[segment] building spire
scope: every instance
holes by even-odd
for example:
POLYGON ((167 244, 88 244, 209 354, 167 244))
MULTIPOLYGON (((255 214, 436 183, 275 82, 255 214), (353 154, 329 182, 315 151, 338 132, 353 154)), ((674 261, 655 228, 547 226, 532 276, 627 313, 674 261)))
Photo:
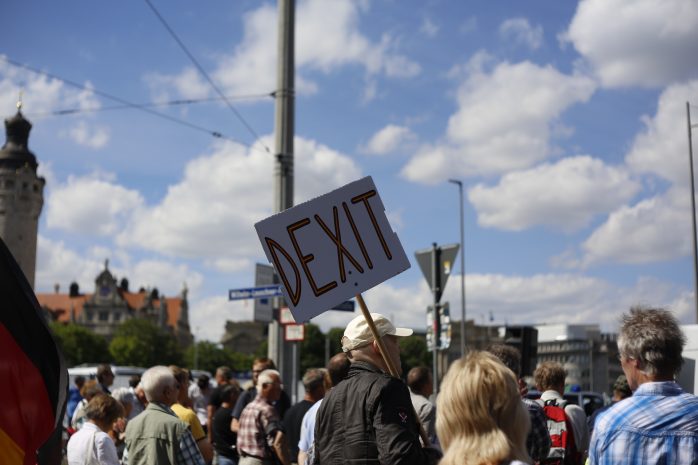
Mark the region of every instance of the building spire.
POLYGON ((20 89, 17 103, 16 104, 16 105, 18 112, 21 112, 21 109, 23 105, 22 99, 23 95, 23 89, 20 89))

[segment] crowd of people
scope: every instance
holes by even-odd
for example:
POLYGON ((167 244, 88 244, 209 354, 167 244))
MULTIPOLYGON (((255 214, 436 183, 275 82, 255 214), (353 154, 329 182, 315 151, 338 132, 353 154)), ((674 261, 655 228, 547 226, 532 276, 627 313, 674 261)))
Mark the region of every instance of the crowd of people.
POLYGON ((615 382, 612 403, 587 418, 584 408, 564 400, 566 370, 557 362, 541 362, 532 376, 541 397, 529 400, 527 384, 522 380, 519 350, 505 345, 493 345, 485 351, 472 351, 450 365, 442 381, 440 392, 434 397, 432 376, 428 367, 413 367, 402 380, 398 339, 413 334, 411 329, 395 327, 383 314, 371 314, 378 338, 361 315, 348 324, 342 339, 342 351, 330 359, 326 367, 308 369, 302 379, 306 395, 293 406, 271 359, 257 358, 252 365, 252 386, 242 390, 228 366, 217 369, 214 388, 206 375, 192 381, 188 371, 180 367, 154 366, 130 381, 130 387, 109 391, 114 378, 109 365, 100 366, 96 381, 77 377, 69 398, 67 456, 69 464, 144 465, 156 464, 273 465, 407 464, 478 465, 631 465, 657 464, 698 465, 698 397, 683 391, 675 380, 683 361, 682 354, 686 339, 673 315, 664 309, 634 308, 623 316, 618 338, 619 358, 624 375, 615 382))

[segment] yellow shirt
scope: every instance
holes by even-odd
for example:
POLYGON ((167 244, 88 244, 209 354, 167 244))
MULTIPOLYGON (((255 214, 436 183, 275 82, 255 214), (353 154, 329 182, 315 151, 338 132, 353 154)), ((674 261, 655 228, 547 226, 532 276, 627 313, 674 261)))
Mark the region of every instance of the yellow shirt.
POLYGON ((194 411, 190 409, 185 407, 178 403, 174 403, 176 404, 171 405, 171 408, 179 418, 181 420, 185 423, 189 425, 192 435, 197 442, 207 436, 206 435, 199 420, 194 411))

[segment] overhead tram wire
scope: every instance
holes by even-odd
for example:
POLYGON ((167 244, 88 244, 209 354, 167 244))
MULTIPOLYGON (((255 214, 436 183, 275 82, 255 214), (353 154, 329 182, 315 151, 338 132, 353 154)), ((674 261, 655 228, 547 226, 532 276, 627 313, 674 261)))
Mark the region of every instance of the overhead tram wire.
MULTIPOLYGON (((60 116, 94 112, 128 109, 133 107, 130 105, 117 105, 113 106, 94 108, 72 108, 47 112, 30 113, 29 115, 35 117, 60 116)), ((146 108, 185 105, 220 101, 221 97, 209 97, 211 98, 193 99, 180 99, 163 102, 150 102, 135 104, 140 107, 146 108)), ((237 100, 252 99, 257 99, 267 97, 273 97, 273 92, 262 94, 253 94, 228 97, 228 98, 237 100)))
POLYGON ((12 60, 6 56, 0 55, 0 59, 13 66, 60 81, 68 85, 82 90, 86 90, 105 98, 120 103, 125 106, 130 108, 137 109, 150 114, 190 128, 202 132, 204 132, 216 138, 224 139, 247 148, 257 150, 254 146, 225 135, 220 132, 208 129, 148 108, 98 90, 94 88, 85 86, 71 80, 63 78, 51 73, 37 69, 25 64, 12 60))
POLYGON ((204 76, 211 86, 223 100, 229 108, 259 143, 263 146, 267 153, 271 153, 271 151, 261 139, 258 134, 237 110, 227 98, 200 64, 180 39, 164 18, 149 0, 145 0, 146 3, 151 9, 166 29, 197 68, 202 75, 204 76))

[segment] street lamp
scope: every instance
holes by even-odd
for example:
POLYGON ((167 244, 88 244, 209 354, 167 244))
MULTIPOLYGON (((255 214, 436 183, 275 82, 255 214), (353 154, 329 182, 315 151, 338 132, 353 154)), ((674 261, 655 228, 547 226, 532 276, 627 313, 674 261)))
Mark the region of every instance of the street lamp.
POLYGON ((690 165, 691 196, 692 214, 692 233, 694 264, 694 296, 696 303, 696 309, 697 323, 698 321, 698 247, 696 235, 696 212, 695 199, 694 176, 693 160, 692 141, 692 128, 695 126, 691 124, 690 103, 686 102, 688 130, 689 159, 690 165))
POLYGON ((449 179, 449 182, 457 185, 459 189, 460 209, 460 241, 461 263, 461 321, 460 326, 461 336, 460 340, 461 356, 465 356, 465 342, 466 334, 465 329, 466 327, 465 322, 466 314, 465 291, 465 271, 464 242, 464 219, 463 196, 463 185, 461 180, 449 179))

